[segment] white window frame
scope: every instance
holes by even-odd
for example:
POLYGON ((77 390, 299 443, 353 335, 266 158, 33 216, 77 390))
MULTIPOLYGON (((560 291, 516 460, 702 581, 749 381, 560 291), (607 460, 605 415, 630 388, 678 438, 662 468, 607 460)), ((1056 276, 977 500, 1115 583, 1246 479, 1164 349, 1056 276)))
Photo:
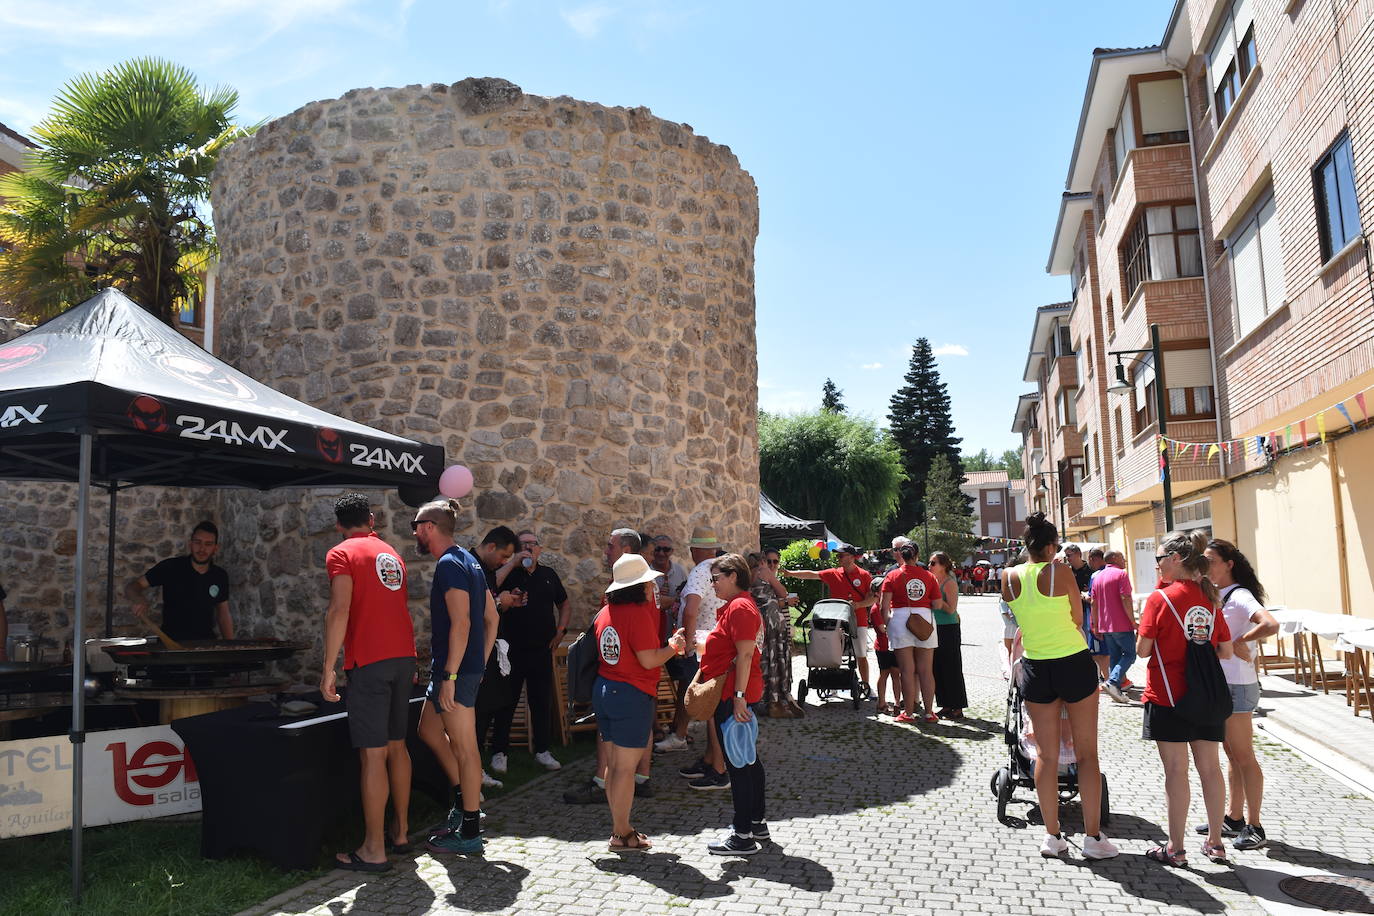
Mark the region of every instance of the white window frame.
POLYGON ((1281 229, 1277 216, 1276 201, 1272 189, 1261 196, 1226 240, 1231 287, 1231 308, 1235 342, 1247 336, 1265 321, 1267 317, 1281 309, 1286 301, 1286 278, 1283 261, 1283 250, 1281 229), (1241 236, 1253 226, 1256 233, 1254 244, 1258 245, 1259 288, 1262 301, 1260 314, 1251 326, 1243 326, 1237 292, 1238 286, 1236 270, 1236 245, 1241 236))

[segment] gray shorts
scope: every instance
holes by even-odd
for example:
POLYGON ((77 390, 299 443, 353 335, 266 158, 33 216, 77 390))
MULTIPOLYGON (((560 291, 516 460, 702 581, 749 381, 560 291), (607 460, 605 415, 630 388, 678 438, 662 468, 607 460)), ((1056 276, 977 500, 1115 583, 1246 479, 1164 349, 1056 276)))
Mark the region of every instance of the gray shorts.
POLYGON ((409 720, 409 701, 415 674, 415 657, 409 656, 381 660, 346 670, 348 684, 345 698, 351 742, 354 748, 383 748, 388 742, 405 739, 409 720))
POLYGON ((1257 708, 1260 696, 1260 687, 1259 682, 1247 684, 1228 684, 1232 700, 1232 714, 1246 714, 1253 713, 1257 708))

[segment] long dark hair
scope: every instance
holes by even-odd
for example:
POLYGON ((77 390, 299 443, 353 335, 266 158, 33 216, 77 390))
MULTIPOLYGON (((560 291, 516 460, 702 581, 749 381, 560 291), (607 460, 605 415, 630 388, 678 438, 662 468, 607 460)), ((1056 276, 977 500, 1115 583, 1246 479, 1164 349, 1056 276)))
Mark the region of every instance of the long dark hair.
POLYGON ((607 604, 612 605, 635 604, 644 602, 649 600, 646 588, 647 583, 636 583, 636 584, 616 589, 606 593, 607 604))
POLYGON ((1223 539, 1213 539, 1207 544, 1207 548, 1215 552, 1223 561, 1231 563, 1231 576, 1238 585, 1247 589, 1261 605, 1266 601, 1266 592, 1247 557, 1232 543, 1223 539))

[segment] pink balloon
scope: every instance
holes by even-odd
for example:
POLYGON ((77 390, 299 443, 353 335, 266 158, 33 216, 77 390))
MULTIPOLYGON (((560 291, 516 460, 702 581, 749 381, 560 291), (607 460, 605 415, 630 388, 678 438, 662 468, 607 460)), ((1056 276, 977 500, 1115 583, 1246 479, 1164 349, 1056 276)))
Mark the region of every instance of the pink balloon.
POLYGON ((467 467, 459 465, 449 467, 443 471, 439 480, 439 492, 443 495, 450 498, 461 498, 471 492, 474 482, 472 473, 467 467))

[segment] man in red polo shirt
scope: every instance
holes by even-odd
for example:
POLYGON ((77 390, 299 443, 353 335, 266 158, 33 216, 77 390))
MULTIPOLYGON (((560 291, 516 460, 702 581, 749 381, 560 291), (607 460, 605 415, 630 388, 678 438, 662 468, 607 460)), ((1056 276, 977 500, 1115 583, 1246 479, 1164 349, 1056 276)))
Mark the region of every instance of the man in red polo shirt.
POLYGON ((781 570, 780 575, 798 579, 818 579, 828 587, 829 597, 849 601, 853 604, 857 628, 854 637, 854 649, 860 678, 866 693, 871 697, 872 693, 868 680, 869 673, 870 609, 879 599, 870 589, 872 578, 871 574, 857 565, 858 549, 846 543, 837 548, 836 553, 841 565, 839 567, 820 570, 781 570))
POLYGON ((398 553, 373 532, 375 520, 366 496, 352 492, 335 501, 336 527, 345 539, 327 553, 326 564, 330 580, 330 599, 325 625, 325 653, 320 688, 325 701, 337 702, 335 663, 341 646, 348 680, 347 711, 352 745, 360 750, 361 787, 366 833, 362 845, 355 851, 336 855, 336 867, 363 872, 388 871, 387 847, 407 850, 411 763, 405 743, 416 656, 413 628, 407 601, 406 568, 398 553), (390 837, 384 835, 385 807, 391 793, 397 821, 390 837))

